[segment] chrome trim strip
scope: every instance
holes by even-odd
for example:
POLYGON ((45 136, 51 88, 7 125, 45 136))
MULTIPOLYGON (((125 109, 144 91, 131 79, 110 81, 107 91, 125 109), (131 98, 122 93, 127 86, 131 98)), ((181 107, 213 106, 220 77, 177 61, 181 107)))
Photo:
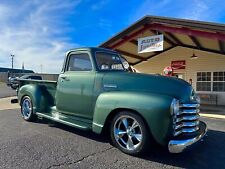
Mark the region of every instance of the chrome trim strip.
POLYGON ((180 128, 185 127, 194 127, 198 125, 199 125, 199 121, 196 121, 192 122, 182 122, 182 123, 175 126, 174 129, 177 130, 180 128))
POLYGON ((198 120, 200 118, 199 114, 195 114, 197 115, 186 116, 180 117, 175 120, 176 123, 179 122, 187 120, 185 121, 191 121, 198 120))
POLYGON ((48 116, 48 115, 37 112, 36 114, 41 117, 43 117, 51 120, 65 124, 70 126, 84 129, 87 129, 87 127, 82 126, 72 123, 62 120, 56 117, 48 116))
POLYGON ((183 107, 190 108, 196 108, 200 107, 200 104, 196 103, 192 104, 180 104, 180 107, 183 108, 183 107))
POLYGON ((93 122, 93 125, 95 125, 102 128, 104 126, 97 123, 93 122))
POLYGON ((205 127, 202 133, 195 137, 190 139, 182 140, 173 140, 169 141, 168 145, 168 149, 170 153, 181 153, 183 151, 189 146, 197 142, 203 138, 207 132, 207 128, 205 124, 205 127))

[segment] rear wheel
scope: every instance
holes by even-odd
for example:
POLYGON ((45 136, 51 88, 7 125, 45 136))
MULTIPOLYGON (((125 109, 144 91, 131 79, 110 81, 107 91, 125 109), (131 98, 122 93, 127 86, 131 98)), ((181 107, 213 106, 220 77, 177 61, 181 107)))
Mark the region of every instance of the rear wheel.
POLYGON ((150 142, 149 137, 149 133, 145 124, 142 118, 138 115, 132 112, 128 111, 122 111, 124 112, 120 112, 116 115, 114 117, 112 121, 110 131, 112 142, 116 147, 125 153, 132 155, 138 155, 144 153, 147 149, 148 142, 150 142))
POLYGON ((29 96, 25 96, 22 100, 21 107, 21 113, 24 120, 29 121, 34 121, 36 118, 36 116, 33 111, 33 105, 32 101, 29 96))

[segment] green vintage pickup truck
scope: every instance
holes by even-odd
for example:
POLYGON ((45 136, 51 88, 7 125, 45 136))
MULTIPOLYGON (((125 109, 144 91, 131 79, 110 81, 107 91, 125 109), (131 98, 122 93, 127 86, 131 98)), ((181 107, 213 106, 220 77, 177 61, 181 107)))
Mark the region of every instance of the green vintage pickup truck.
POLYGON ((153 146, 152 141, 167 147, 170 153, 179 153, 194 143, 198 142, 207 133, 206 124, 199 120, 199 100, 191 86, 186 82, 180 79, 158 75, 141 74, 128 71, 129 64, 121 60, 121 56, 116 52, 108 49, 98 48, 79 48, 66 53, 65 61, 57 82, 53 81, 35 80, 20 80, 20 86, 18 92, 18 99, 21 106, 21 112, 22 116, 26 121, 30 121, 34 120, 38 117, 45 118, 71 126, 84 130, 90 130, 99 134, 104 132, 109 134, 112 142, 117 148, 126 153, 132 155, 137 155, 144 152, 149 147, 153 146))

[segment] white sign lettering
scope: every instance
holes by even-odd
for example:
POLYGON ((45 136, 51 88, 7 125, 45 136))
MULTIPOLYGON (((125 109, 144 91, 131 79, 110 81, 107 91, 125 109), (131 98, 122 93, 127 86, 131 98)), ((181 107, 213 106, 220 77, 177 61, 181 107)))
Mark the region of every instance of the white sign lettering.
POLYGON ((152 36, 141 38, 138 39, 138 53, 143 53, 157 51, 162 51, 163 49, 163 35, 155 35, 157 36, 152 36))

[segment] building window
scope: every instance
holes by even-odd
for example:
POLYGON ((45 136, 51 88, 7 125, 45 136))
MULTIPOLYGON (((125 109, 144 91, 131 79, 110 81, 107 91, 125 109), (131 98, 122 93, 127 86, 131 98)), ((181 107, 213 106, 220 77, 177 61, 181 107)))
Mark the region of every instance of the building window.
POLYGON ((225 91, 225 72, 213 72, 213 91, 219 92, 220 91, 225 91))
POLYGON ((196 90, 199 91, 211 91, 211 72, 197 72, 197 77, 196 90))

